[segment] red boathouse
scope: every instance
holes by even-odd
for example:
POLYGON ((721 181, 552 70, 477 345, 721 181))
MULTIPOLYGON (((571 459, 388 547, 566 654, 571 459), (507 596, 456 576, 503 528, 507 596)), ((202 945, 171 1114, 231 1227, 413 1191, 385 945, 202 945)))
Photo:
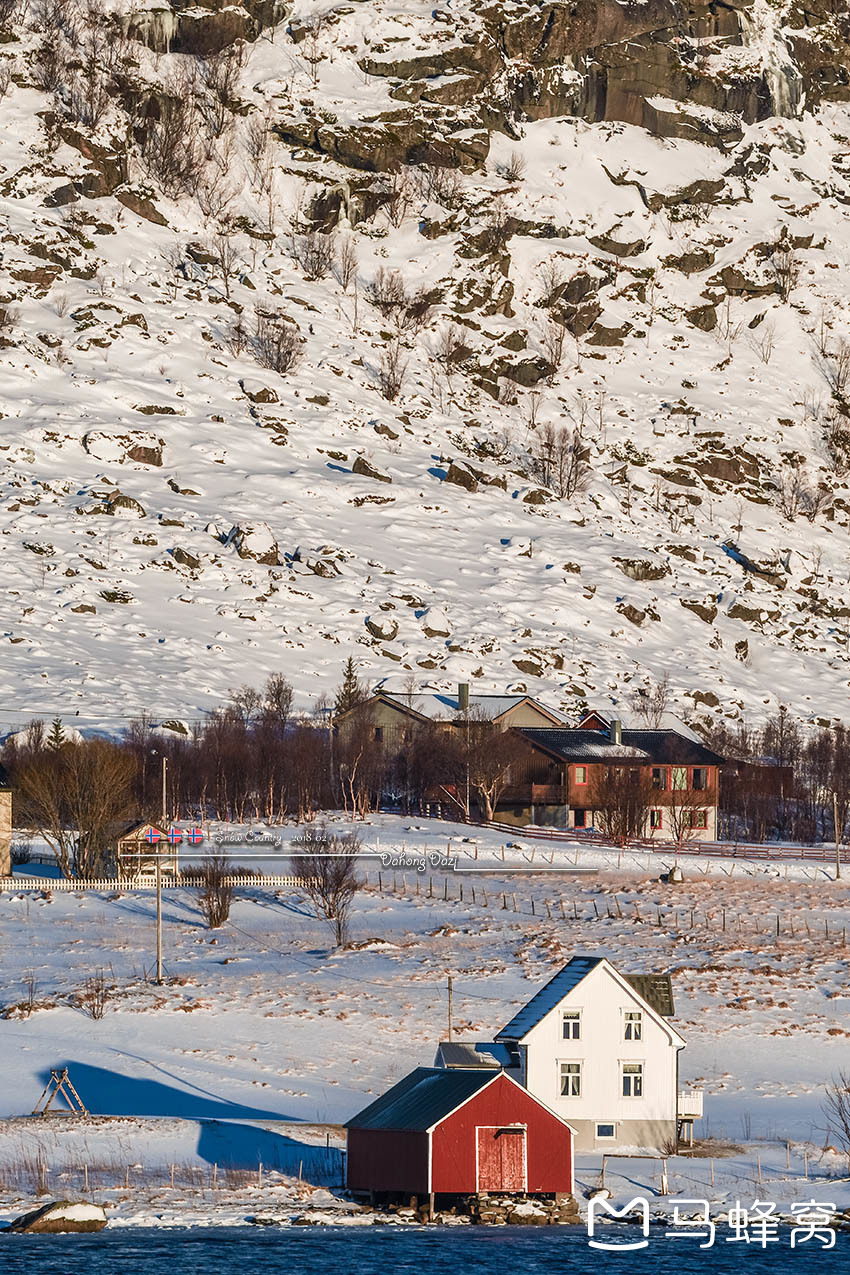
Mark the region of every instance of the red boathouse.
POLYGON ((347 1123, 346 1183, 350 1191, 375 1195, 464 1195, 482 1192, 519 1192, 544 1195, 573 1193, 573 1132, 569 1125, 504 1072, 489 1069, 417 1068, 347 1123))

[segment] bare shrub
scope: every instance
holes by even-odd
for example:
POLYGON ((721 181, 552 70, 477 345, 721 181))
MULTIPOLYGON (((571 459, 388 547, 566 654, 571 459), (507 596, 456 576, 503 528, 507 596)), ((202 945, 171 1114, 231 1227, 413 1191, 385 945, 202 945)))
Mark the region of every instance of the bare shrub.
POLYGON ((23 866, 31 862, 32 854, 32 842, 22 839, 17 839, 11 843, 10 854, 11 866, 23 866))
POLYGON ((774 322, 766 322, 756 329, 750 339, 751 345, 763 363, 768 366, 775 350, 776 340, 776 328, 774 322))
POLYGON ((652 801, 652 792, 646 768, 626 765, 600 768, 589 797, 595 811, 595 820, 603 833, 617 844, 626 845, 630 840, 643 835, 652 801))
MULTIPOLYGON (((0 101, 6 96, 12 84, 14 64, 11 59, 4 59, 0 64, 0 101)), ((2 17, 0 17, 0 25, 2 25, 2 17)))
POLYGON ((495 255, 501 253, 504 249, 510 236, 510 219, 502 196, 497 196, 493 202, 482 233, 482 242, 486 252, 495 255))
POLYGON ((400 227, 410 209, 416 190, 416 183, 412 172, 408 167, 397 164, 383 175, 381 187, 385 198, 383 206, 391 225, 395 228, 400 227))
POLYGON ((106 982, 103 970, 102 969, 85 981, 84 988, 79 998, 80 1008, 92 1019, 98 1021, 103 1019, 106 1007, 110 998, 110 990, 106 982))
POLYGON ((360 848, 359 838, 353 833, 341 838, 329 834, 324 824, 318 828, 305 830, 298 838, 303 848, 293 860, 293 868, 317 918, 326 921, 332 926, 337 946, 344 946, 348 938, 350 913, 357 893, 362 883, 357 874, 357 859, 360 848))
POLYGON ((32 74, 36 85, 48 93, 57 93, 67 78, 67 61, 65 48, 58 33, 52 31, 41 43, 34 53, 31 65, 32 74))
POLYGON ((589 450, 576 430, 547 423, 539 434, 532 459, 532 466, 535 474, 544 485, 551 488, 561 498, 570 498, 585 488, 590 477, 589 450))
POLYGON ((316 14, 311 17, 304 27, 306 32, 303 42, 303 56, 309 67, 312 84, 317 86, 320 63, 326 58, 320 42, 326 24, 326 20, 323 15, 316 14))
POLYGON ((822 1110, 828 1125, 828 1133, 834 1140, 848 1160, 848 1172, 850 1172, 850 1073, 841 1070, 825 1087, 825 1095, 822 1105, 822 1110))
POLYGON ((358 259, 356 245, 352 235, 347 235, 341 241, 337 258, 337 268, 339 281, 344 293, 348 291, 349 286, 356 278, 358 267, 358 259))
POLYGON ((417 334, 421 332, 426 325, 433 311, 433 304, 429 290, 420 286, 412 296, 407 296, 404 305, 398 315, 399 327, 417 334))
POLYGON ((665 672, 661 679, 650 682, 649 686, 637 688, 633 691, 630 697, 630 703, 634 712, 649 729, 658 729, 661 725, 664 714, 668 707, 670 696, 670 684, 669 673, 665 672))
POLYGON ((823 352, 820 359, 820 367, 823 375, 834 396, 843 402, 846 398, 848 387, 850 383, 850 340, 842 336, 836 343, 823 342, 823 352))
POLYGON ((567 277, 563 263, 556 259, 548 259, 540 264, 538 271, 541 284, 541 298, 538 304, 543 307, 549 308, 557 301, 567 281, 567 277))
POLYGON ((793 247, 787 237, 780 236, 775 245, 768 261, 769 270, 779 289, 780 298, 786 303, 799 281, 801 269, 799 260, 793 247))
POLYGON ((434 350, 435 357, 449 370, 466 356, 468 349, 465 332, 459 325, 452 323, 442 327, 437 334, 434 350))
POLYGON ((244 134, 245 147, 248 158, 253 166, 260 164, 268 148, 270 139, 270 124, 266 116, 258 112, 251 115, 246 122, 244 134))
POLYGON ((459 169, 432 164, 424 164, 417 171, 420 190, 426 200, 435 202, 448 209, 456 207, 463 192, 463 180, 459 169))
POLYGON ((526 170, 526 161, 520 152, 515 150, 511 154, 508 160, 497 165, 497 173, 505 180, 512 183, 521 181, 524 177, 526 170))
POLYGON ((388 270, 382 266, 366 288, 367 297, 385 318, 407 304, 407 294, 403 278, 400 271, 396 269, 388 270))
POLYGON ((292 370, 300 358, 302 344, 298 329, 291 319, 278 312, 269 312, 258 308, 255 313, 255 322, 252 340, 253 352, 258 362, 265 368, 284 374, 292 370))
POLYGON ((201 65, 201 76, 206 92, 202 110, 208 125, 215 136, 220 136, 231 123, 240 74, 246 56, 245 45, 234 43, 204 58, 201 65))
POLYGON ((218 266, 227 299, 230 299, 232 282, 240 273, 243 263, 242 258, 235 240, 232 224, 224 224, 214 239, 214 251, 218 261, 218 266))
POLYGON ((8 338, 11 333, 18 323, 20 319, 20 308, 13 306, 0 306, 0 336, 8 338))
POLYGON ((225 342, 229 351, 237 356, 243 352, 249 343, 251 336, 242 316, 238 315, 232 322, 228 328, 225 337, 225 342))
POLYGON ((308 231, 304 233, 293 233, 291 240, 291 254, 307 278, 312 281, 325 278, 333 267, 336 253, 336 238, 334 234, 315 231, 308 231))
POLYGON ((383 397, 389 401, 394 401, 399 395, 402 389, 407 369, 407 361, 399 338, 395 337, 386 343, 383 349, 379 371, 379 384, 383 397))
POLYGON ((833 496, 825 483, 819 482, 815 485, 811 484, 804 470, 798 467, 782 474, 777 483, 777 504, 787 521, 793 521, 799 516, 803 516, 813 523, 819 514, 829 507, 833 496))
POLYGON ((39 982, 35 975, 34 970, 27 970, 21 980, 24 990, 24 997, 18 1006, 18 1010, 23 1018, 29 1018, 38 1003, 39 982))
POLYGON ((206 220, 213 221, 221 219, 226 213, 234 198, 233 189, 221 168, 214 164, 207 164, 199 171, 196 193, 197 202, 206 220))
POLYGON ((202 886, 199 896, 199 907, 209 929, 221 928, 229 918, 233 895, 233 887, 227 879, 232 871, 232 866, 226 856, 219 854, 212 854, 202 860, 200 866, 200 874, 202 886))
POLYGON ((167 197, 172 198, 196 191, 202 156, 198 145, 192 82, 186 71, 181 75, 172 76, 166 83, 165 92, 159 103, 159 116, 148 123, 142 148, 143 159, 152 178, 158 182, 167 197))
POLYGON ((543 336, 543 352, 548 368, 547 384, 552 385, 563 362, 565 341, 567 329, 564 325, 553 320, 548 323, 543 336))

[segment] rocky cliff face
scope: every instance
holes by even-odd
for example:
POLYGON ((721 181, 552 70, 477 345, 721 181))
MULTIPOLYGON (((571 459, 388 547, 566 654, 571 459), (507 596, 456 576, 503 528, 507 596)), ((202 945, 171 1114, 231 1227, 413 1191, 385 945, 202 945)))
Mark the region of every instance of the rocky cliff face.
POLYGON ((846 250, 850 201, 850 91, 847 7, 836 0, 695 4, 585 0, 539 6, 466 0, 435 9, 413 0, 288 9, 270 0, 107 10, 66 0, 19 14, 0 0, 7 35, 0 52, 2 272, 0 276, 0 519, 12 612, 2 636, 7 699, 40 682, 18 715, 123 712, 190 717, 231 687, 282 667, 305 696, 322 690, 352 649, 364 675, 474 679, 546 693, 569 709, 669 671, 680 709, 696 714, 763 714, 779 699, 824 720, 849 713, 850 321, 846 250))

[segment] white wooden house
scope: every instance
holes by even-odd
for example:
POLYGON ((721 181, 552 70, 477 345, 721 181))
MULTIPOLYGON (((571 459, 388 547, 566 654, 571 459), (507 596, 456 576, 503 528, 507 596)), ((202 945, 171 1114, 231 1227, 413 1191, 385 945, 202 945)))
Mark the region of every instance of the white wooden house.
POLYGON ((647 1149, 661 1152, 675 1146, 680 1135, 692 1136, 693 1120, 702 1115, 702 1093, 679 1093, 679 1053, 686 1043, 669 1020, 674 1011, 670 975, 622 975, 606 958, 574 956, 514 1017, 490 1042, 442 1042, 437 1053, 437 1066, 490 1066, 503 1068, 573 1127, 577 1150, 647 1149))

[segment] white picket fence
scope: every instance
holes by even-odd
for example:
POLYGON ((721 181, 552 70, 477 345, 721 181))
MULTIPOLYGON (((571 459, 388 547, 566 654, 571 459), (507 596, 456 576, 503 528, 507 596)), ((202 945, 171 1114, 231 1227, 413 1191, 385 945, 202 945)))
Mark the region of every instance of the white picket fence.
MULTIPOLYGON (((156 888, 155 876, 142 876, 130 878, 104 878, 85 881, 60 878, 27 878, 16 876, 0 878, 0 891, 22 891, 68 892, 116 890, 120 891, 151 890, 156 888)), ((264 889, 291 888, 301 884, 300 879, 294 875, 260 876, 251 877, 235 875, 223 878, 225 883, 234 887, 251 886, 264 889)), ((198 887, 203 884, 199 876, 162 876, 162 890, 198 887)))

